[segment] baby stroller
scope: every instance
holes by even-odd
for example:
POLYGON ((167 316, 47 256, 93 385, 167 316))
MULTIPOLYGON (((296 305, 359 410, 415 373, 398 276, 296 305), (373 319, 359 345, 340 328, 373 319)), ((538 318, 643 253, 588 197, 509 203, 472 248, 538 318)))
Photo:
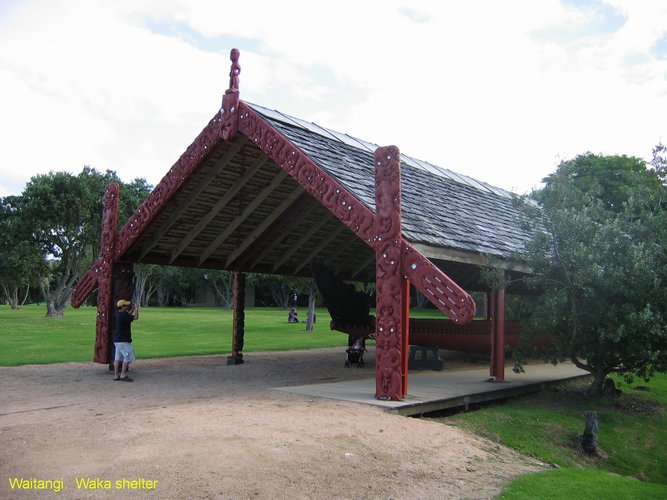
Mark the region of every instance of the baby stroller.
POLYGON ((360 368, 364 366, 363 354, 366 350, 365 345, 365 338, 350 338, 348 348, 346 351, 347 354, 345 363, 345 367, 349 367, 353 364, 356 364, 360 368))

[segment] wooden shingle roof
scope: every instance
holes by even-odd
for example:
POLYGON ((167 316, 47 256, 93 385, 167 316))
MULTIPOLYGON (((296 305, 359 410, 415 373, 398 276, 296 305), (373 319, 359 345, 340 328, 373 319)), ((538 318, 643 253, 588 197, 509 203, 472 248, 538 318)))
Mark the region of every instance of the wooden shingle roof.
MULTIPOLYGON (((522 249, 530 235, 516 224, 522 214, 512 202, 513 197, 511 193, 465 176, 403 154, 401 158, 403 234, 410 242, 480 254, 487 254, 499 258, 512 260, 522 249)), ((254 104, 246 103, 267 120, 274 127, 317 162, 319 166, 339 181, 370 209, 375 211, 373 153, 378 146, 345 134, 338 133, 325 128, 254 104)))
MULTIPOLYGON (((491 259, 495 262, 503 262, 509 269, 526 270, 517 259, 531 235, 517 223, 522 216, 512 193, 447 169, 419 160, 402 153, 401 158, 402 223, 403 235, 426 256, 436 261, 467 286, 474 289, 485 288, 477 282, 478 266, 486 264, 491 259), (458 272, 452 268, 463 263, 474 267, 458 266, 458 272)), ((371 210, 375 211, 373 155, 378 145, 341 133, 253 104, 246 103, 282 134, 317 162, 319 166, 346 187, 371 210)))
MULTIPOLYGON (((375 252, 352 227, 317 200, 304 182, 298 181, 283 162, 272 151, 272 147, 290 148, 292 154, 306 157, 371 212, 375 212, 373 144, 245 101, 239 101, 239 106, 271 134, 261 142, 245 123, 234 136, 223 139, 220 134, 221 122, 220 113, 213 118, 120 232, 115 254, 116 262, 152 263, 310 277, 313 262, 324 263, 344 279, 373 282, 375 274, 375 252)), ((464 289, 484 290, 478 271, 490 256, 506 263, 507 269, 523 270, 515 258, 529 237, 517 223, 520 214, 508 192, 405 155, 401 155, 403 237, 464 289)))

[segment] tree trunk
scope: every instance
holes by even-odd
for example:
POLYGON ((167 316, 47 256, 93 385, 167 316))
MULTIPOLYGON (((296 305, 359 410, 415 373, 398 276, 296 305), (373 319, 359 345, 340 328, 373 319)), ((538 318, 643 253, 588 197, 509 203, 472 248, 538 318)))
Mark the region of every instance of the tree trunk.
POLYGON ((6 299, 8 304, 12 310, 18 309, 18 291, 17 287, 10 288, 3 284, 3 288, 6 299))
POLYGON ((597 455, 598 437, 598 416, 596 411, 589 411, 585 413, 585 429, 581 437, 581 444, 583 451, 589 455, 597 455))
POLYGON ((168 306, 169 298, 169 294, 161 289, 159 287, 157 291, 158 295, 158 306, 160 307, 164 307, 168 306))
POLYGON ((28 285, 26 288, 26 291, 23 299, 20 304, 20 306, 24 306, 28 298, 29 294, 30 287, 28 285))
POLYGON ((594 396, 598 396, 602 395, 603 391, 604 382, 609 372, 601 370, 597 370, 593 372, 594 378, 588 390, 589 395, 594 396))
POLYGON ((64 313, 64 308, 57 305, 55 301, 51 296, 46 299, 47 308, 47 312, 46 317, 63 317, 64 313))
POLYGON ((53 291, 50 291, 42 286, 42 294, 47 305, 47 317, 63 317, 65 309, 73 290, 72 288, 59 288, 53 291))
POLYGON ((314 330, 315 316, 316 291, 311 289, 308 300, 308 307, 306 325, 306 331, 312 332, 314 330))
POLYGON ((74 286, 79 276, 73 270, 71 259, 65 259, 64 269, 51 284, 50 276, 43 277, 40 281, 40 290, 47 304, 47 317, 62 317, 67 304, 69 301, 74 290, 74 286))
POLYGON ((156 293, 157 289, 155 283, 151 282, 149 286, 145 292, 143 299, 143 303, 139 304, 143 307, 147 307, 152 296, 156 293))

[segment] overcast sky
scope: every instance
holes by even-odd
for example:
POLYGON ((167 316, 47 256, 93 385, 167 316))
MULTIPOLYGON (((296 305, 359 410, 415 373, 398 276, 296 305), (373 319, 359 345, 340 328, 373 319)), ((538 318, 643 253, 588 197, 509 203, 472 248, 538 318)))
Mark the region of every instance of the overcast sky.
POLYGON ((582 153, 625 154, 649 159, 654 145, 667 142, 667 0, 410 0, 262 1, 187 0, 0 0, 0 196, 19 194, 33 175, 57 171, 79 173, 86 164, 100 171, 115 170, 126 183, 139 176, 155 185, 216 113, 229 80, 229 51, 236 46, 241 52, 240 98, 382 145, 396 144, 403 153, 522 194, 533 188, 562 161, 582 153))

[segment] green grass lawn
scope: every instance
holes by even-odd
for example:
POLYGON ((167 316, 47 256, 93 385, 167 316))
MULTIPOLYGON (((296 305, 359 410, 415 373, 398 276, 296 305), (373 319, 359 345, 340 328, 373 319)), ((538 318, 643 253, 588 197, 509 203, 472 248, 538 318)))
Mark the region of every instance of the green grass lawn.
POLYGON ((488 406, 479 410, 438 419, 448 425, 455 425, 489 438, 549 464, 554 464, 554 470, 532 475, 524 475, 512 482, 500 498, 507 499, 554 499, 559 498, 596 499, 638 499, 667 498, 667 375, 661 373, 648 383, 641 381, 630 385, 617 378, 617 385, 622 391, 621 398, 590 398, 582 393, 583 386, 566 386, 511 400, 504 404, 488 406), (580 437, 584 429, 584 416, 585 411, 597 411, 599 421, 599 457, 589 457, 580 451, 580 437))
MULTIPOLYGON (((84 307, 78 309, 68 308, 62 318, 47 318, 45 305, 28 305, 16 311, 3 304, 0 308, 0 365, 6 366, 92 360, 95 338, 96 308, 84 307)), ((152 307, 140 309, 140 319, 132 324, 133 341, 139 357, 146 358, 186 355, 229 354, 231 349, 232 311, 212 307, 192 308, 162 308, 152 307)), ((330 316, 325 308, 317 308, 317 321, 314 332, 305 332, 305 323, 287 324, 287 312, 277 308, 247 308, 245 318, 245 345, 243 351, 249 352, 347 346, 347 335, 329 329, 330 316)))

